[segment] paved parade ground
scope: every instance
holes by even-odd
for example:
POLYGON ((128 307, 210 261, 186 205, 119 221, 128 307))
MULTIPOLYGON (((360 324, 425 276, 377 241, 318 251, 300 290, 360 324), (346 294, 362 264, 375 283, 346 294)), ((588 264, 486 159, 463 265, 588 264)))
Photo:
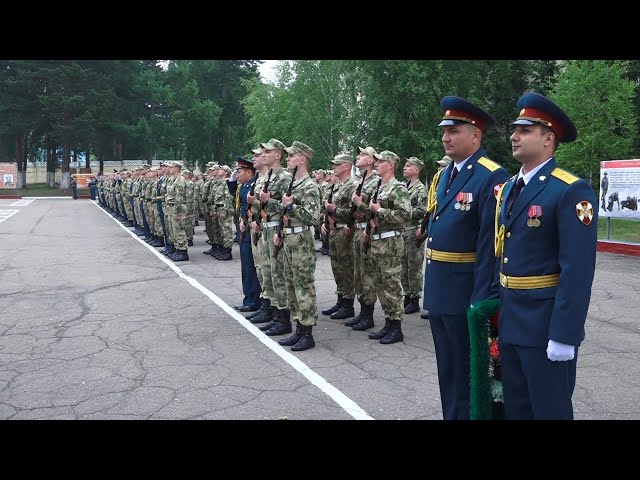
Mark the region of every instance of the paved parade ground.
MULTIPOLYGON (((201 253, 208 248, 202 220, 189 250, 190 262, 172 263, 91 201, 66 199, 0 200, 0 419, 382 419, 433 420, 442 418, 434 349, 428 322, 417 313, 403 317, 404 342, 386 346, 321 314, 313 332, 317 347, 297 354, 276 344, 279 337, 267 337, 231 307, 242 302, 238 244, 233 245, 233 261, 223 262, 201 253)), ((599 252, 585 339, 579 351, 576 389, 573 398, 576 419, 640 419, 640 257, 599 252)), ((336 303, 329 256, 317 255, 316 283, 319 311, 336 303)), ((376 331, 385 324, 379 302, 375 308, 376 331)))

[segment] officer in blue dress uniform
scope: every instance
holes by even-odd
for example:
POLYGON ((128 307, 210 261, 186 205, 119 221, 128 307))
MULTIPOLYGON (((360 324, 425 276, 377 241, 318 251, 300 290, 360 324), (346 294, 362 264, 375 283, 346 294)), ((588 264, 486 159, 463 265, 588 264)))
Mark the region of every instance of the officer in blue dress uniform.
MULTIPOLYGON (((245 312, 256 312, 260 307, 261 302, 260 297, 261 287, 257 275, 251 247, 251 232, 248 230, 239 244, 240 253, 242 286, 244 297, 242 304, 234 306, 238 311, 245 312)), ((256 180, 255 173, 255 168, 252 160, 238 156, 236 159, 236 168, 234 174, 227 183, 231 195, 234 199, 238 185, 238 181, 242 184, 240 188, 239 197, 240 201, 239 216, 245 219, 248 207, 247 200, 247 195, 251 189, 256 180)))
POLYGON ((573 142, 578 134, 570 118, 554 103, 542 95, 530 92, 523 95, 516 104, 519 112, 511 138, 513 157, 523 164, 520 172, 509 181, 498 194, 499 207, 496 222, 496 256, 500 259, 499 288, 500 299, 499 344, 503 386, 505 416, 509 419, 573 419, 573 411, 571 399, 575 385, 578 348, 585 336, 584 327, 589 305, 596 260, 597 226, 597 199, 589 183, 558 167, 554 155, 559 142, 573 142))
POLYGON ((506 182, 510 176, 503 167, 487 158, 481 144, 484 130, 495 123, 493 117, 476 105, 460 97, 446 96, 439 103, 444 116, 439 126, 443 127, 442 140, 446 154, 453 160, 434 182, 436 186, 436 202, 429 205, 431 214, 428 230, 423 307, 428 311, 435 348, 443 416, 444 420, 469 419, 469 381, 470 345, 466 311, 474 301, 488 298, 497 265, 493 249, 496 196, 496 186, 506 182))

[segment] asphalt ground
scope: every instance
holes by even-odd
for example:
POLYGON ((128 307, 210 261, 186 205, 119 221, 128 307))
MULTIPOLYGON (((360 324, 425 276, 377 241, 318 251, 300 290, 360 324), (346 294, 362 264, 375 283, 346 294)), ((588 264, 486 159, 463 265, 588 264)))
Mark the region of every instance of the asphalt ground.
MULTIPOLYGON (((191 419, 264 420, 287 419, 324 420, 374 419, 433 420, 441 418, 435 356, 428 320, 421 319, 419 313, 404 316, 405 342, 387 346, 368 339, 367 332, 357 332, 321 314, 314 330, 316 348, 296 353, 275 343, 279 337, 267 337, 231 307, 242 302, 238 245, 233 246, 233 261, 221 262, 201 253, 208 248, 203 222, 197 227, 189 262, 172 263, 89 200, 55 199, 0 200, 0 419, 191 419)), ((576 419, 640 419, 640 321, 638 317, 640 286, 640 257, 599 252, 584 344, 580 348, 576 388, 573 399, 576 419)), ((329 257, 318 254, 316 272, 318 310, 327 308, 336 301, 329 257)), ((376 330, 385 324, 379 302, 375 307, 376 330)))

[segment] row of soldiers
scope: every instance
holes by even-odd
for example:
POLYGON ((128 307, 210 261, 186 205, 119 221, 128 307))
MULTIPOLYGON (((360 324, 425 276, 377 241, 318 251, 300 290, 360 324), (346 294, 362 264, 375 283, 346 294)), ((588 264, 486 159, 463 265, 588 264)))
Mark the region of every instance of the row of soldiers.
POLYGON ((219 260, 232 260, 233 226, 234 206, 228 191, 226 180, 231 172, 230 166, 208 163, 205 175, 196 176, 177 162, 169 161, 153 167, 147 165, 99 176, 97 184, 99 204, 125 225, 134 228, 134 232, 153 247, 165 247, 160 252, 175 261, 189 261, 188 247, 193 245, 194 226, 198 225, 198 218, 204 217, 210 249, 204 252, 219 260))

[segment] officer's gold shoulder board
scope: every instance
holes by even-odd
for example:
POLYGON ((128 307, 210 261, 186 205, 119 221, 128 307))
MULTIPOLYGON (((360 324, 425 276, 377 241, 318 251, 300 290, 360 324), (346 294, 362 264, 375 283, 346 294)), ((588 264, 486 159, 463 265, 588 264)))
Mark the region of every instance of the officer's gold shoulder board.
POLYGON ((492 172, 500 168, 501 166, 497 163, 483 156, 483 157, 479 158, 477 162, 479 164, 483 166, 492 172))
POLYGON ((568 184, 571 184, 579 180, 579 178, 566 171, 562 169, 557 167, 551 173, 551 175, 559 179, 568 184))

